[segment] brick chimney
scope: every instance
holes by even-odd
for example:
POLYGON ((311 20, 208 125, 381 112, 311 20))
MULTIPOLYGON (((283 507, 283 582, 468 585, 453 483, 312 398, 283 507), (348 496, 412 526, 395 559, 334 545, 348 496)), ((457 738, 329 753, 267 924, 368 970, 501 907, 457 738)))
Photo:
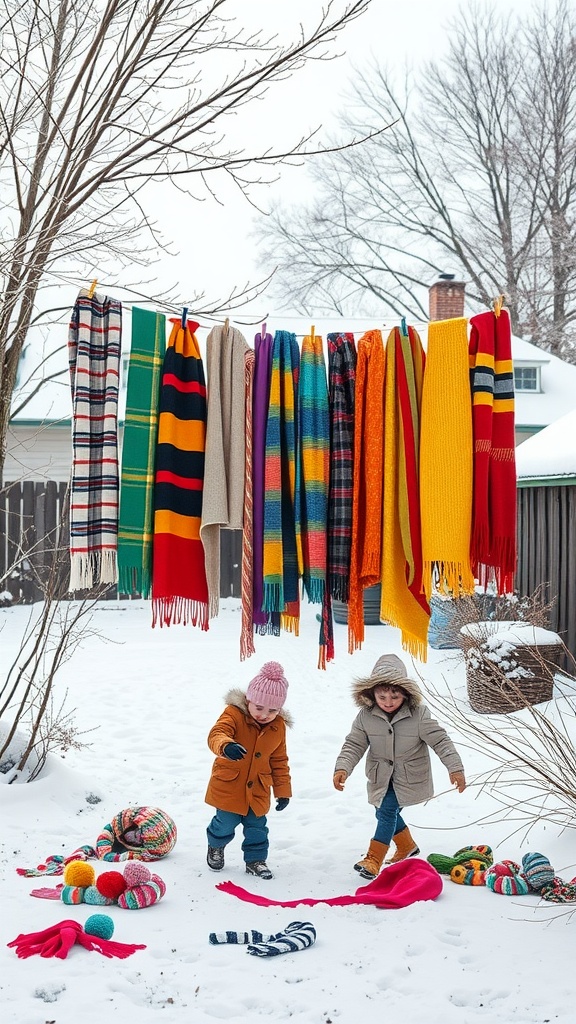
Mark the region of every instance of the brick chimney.
POLYGON ((438 280, 429 288, 429 320, 434 321, 462 317, 464 313, 465 282, 454 281, 455 274, 440 274, 438 280))

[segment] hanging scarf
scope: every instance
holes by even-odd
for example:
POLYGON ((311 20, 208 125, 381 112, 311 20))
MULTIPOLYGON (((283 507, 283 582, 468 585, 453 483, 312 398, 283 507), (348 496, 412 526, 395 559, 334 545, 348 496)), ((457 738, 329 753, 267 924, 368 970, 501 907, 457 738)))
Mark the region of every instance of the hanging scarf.
POLYGON ((206 391, 203 367, 197 341, 188 323, 184 329, 180 319, 174 319, 163 366, 160 399, 154 499, 153 583, 152 591, 153 625, 199 623, 202 629, 208 629, 208 593, 204 561, 204 553, 200 537, 206 420, 206 391))
POLYGON ((513 591, 516 562, 516 476, 514 422, 514 392, 510 319, 507 310, 502 310, 498 317, 491 310, 472 317, 469 349, 474 448, 474 477, 471 546, 471 558, 474 573, 485 589, 493 576, 499 595, 513 591))
POLYGON ((146 599, 150 596, 152 581, 152 555, 154 466, 158 419, 158 404, 162 363, 166 344, 165 315, 133 307, 132 312, 132 332, 122 453, 118 547, 119 593, 130 594, 136 592, 146 599))
POLYGON ((422 589, 422 564, 419 475, 420 412, 425 361, 424 352, 417 332, 410 326, 405 333, 397 327, 390 333, 386 348, 386 378, 385 403, 382 563, 381 617, 401 630, 402 646, 416 657, 426 661, 430 608, 422 589))
POLYGON ((220 529, 242 530, 243 524, 246 414, 244 372, 244 359, 248 346, 242 333, 234 327, 219 326, 211 329, 206 342, 206 361, 208 377, 208 395, 204 477, 200 534, 204 550, 209 599, 209 613, 212 618, 218 614, 220 586, 220 529))
POLYGON ((363 590, 378 583, 381 577, 383 446, 383 413, 385 368, 383 339, 379 329, 366 333, 358 342, 355 401, 353 506, 348 613, 348 644, 350 653, 360 648, 364 638, 363 590))
POLYGON ((435 899, 442 892, 443 884, 440 874, 427 862, 418 858, 412 858, 388 866, 374 879, 366 885, 359 887, 354 894, 324 898, 305 898, 287 901, 274 900, 258 894, 254 894, 232 882, 223 882, 216 885, 217 889, 235 896, 243 901, 260 906, 271 906, 294 907, 300 905, 313 906, 321 903, 330 906, 371 905, 383 909, 397 909, 408 906, 418 901, 435 899))
POLYGON ((253 399, 253 383, 255 364, 255 352, 247 347, 244 357, 245 408, 246 412, 245 441, 245 466, 244 499, 241 570, 241 616, 240 661, 244 660, 255 653, 253 633, 253 589, 254 585, 253 570, 253 431, 252 419, 253 399))
POLYGON ((301 503, 298 509, 296 536, 304 587, 310 603, 319 603, 323 601, 326 577, 326 565, 327 503, 329 476, 329 419, 326 371, 321 337, 309 335, 304 337, 301 355, 299 391, 299 428, 300 458, 297 464, 300 469, 301 489, 296 488, 301 497, 301 503))
POLYGON ((109 297, 89 296, 87 291, 81 290, 73 308, 69 330, 68 348, 72 401, 72 439, 73 457, 70 493, 70 549, 71 565, 69 591, 74 591, 117 582, 118 495, 119 485, 117 425, 122 309, 120 302, 109 297))
POLYGON ((432 574, 436 574, 438 591, 455 598, 474 592, 474 579, 470 564, 470 545, 472 498, 472 417, 469 378, 467 324, 465 317, 431 322, 428 329, 427 359, 422 392, 420 477, 423 571, 423 588, 429 601, 432 590, 432 574))
POLYGON ((273 345, 273 338, 271 334, 256 334, 255 339, 255 359, 253 389, 252 430, 252 476, 253 498, 253 620, 256 631, 261 634, 269 633, 278 636, 280 632, 280 615, 276 612, 267 612, 263 610, 263 557, 264 535, 264 476, 266 441, 266 427, 268 412, 273 345))
POLYGON ((327 582, 322 611, 319 667, 323 668, 334 656, 332 597, 345 603, 348 599, 352 528, 355 375, 357 359, 353 333, 334 333, 327 336, 329 361, 330 465, 328 507, 328 537, 327 582))
POLYGON ((299 600, 295 510, 296 500, 297 425, 296 419, 299 360, 299 351, 295 335, 291 332, 277 331, 274 339, 268 415, 267 421, 264 478, 264 535, 263 568, 264 579, 263 609, 270 612, 280 612, 282 626, 298 634, 299 600))

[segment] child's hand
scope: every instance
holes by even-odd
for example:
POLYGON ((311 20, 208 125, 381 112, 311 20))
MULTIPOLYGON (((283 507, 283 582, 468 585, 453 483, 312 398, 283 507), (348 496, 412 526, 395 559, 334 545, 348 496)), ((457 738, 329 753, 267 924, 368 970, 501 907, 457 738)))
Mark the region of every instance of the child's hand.
POLYGON ((333 782, 334 788, 340 791, 344 791, 344 784, 347 777, 347 772, 343 770, 339 770, 334 773, 333 778, 333 782))
POLYGON ((459 793, 462 793, 466 787, 466 783, 465 776, 463 771, 449 772, 449 777, 451 784, 456 785, 459 793))
POLYGON ((290 801, 286 796, 282 798, 277 798, 276 803, 276 811, 283 811, 288 805, 290 801))
POLYGON ((247 750, 240 744, 234 742, 230 742, 224 746, 222 753, 225 758, 235 761, 238 760, 243 759, 247 752, 247 750))

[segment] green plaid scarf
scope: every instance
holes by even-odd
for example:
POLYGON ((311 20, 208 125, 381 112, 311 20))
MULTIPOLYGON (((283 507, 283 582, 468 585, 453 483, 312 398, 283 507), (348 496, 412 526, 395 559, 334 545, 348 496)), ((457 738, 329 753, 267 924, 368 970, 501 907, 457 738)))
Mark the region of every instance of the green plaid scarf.
POLYGON ((134 307, 132 311, 132 335, 123 444, 121 482, 118 545, 119 593, 130 594, 136 591, 146 598, 150 597, 152 580, 152 556, 154 471, 158 418, 158 406, 161 368, 166 345, 165 315, 134 307))

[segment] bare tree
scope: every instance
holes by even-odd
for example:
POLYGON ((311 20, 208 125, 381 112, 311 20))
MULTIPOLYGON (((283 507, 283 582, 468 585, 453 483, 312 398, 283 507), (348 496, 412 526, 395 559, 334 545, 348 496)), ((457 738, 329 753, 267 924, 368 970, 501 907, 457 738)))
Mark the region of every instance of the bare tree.
POLYGON ((576 360, 576 16, 568 0, 559 0, 554 7, 536 6, 529 18, 503 15, 489 6, 464 6, 448 28, 446 55, 407 74, 400 86, 391 70, 376 63, 356 77, 342 125, 366 132, 393 120, 396 126, 356 150, 331 154, 310 168, 317 197, 306 207, 279 209, 258 229, 267 235, 266 265, 277 264, 278 294, 308 314, 313 306, 324 311, 408 314, 417 318, 427 318, 426 287, 439 271, 453 271, 467 282, 469 300, 483 307, 504 291, 515 331, 564 357, 576 360))
POLYGON ((169 179, 195 196, 210 193, 214 176, 226 174, 243 192, 258 179, 259 169, 311 151, 311 137, 288 143, 278 151, 231 144, 229 117, 310 60, 330 57, 330 45, 340 30, 364 11, 371 0, 327 0, 309 30, 298 24, 294 38, 287 42, 244 28, 234 17, 234 4, 228 0, 0 0, 0 185, 3 200, 0 263, 3 284, 0 311, 0 472, 4 461, 7 427, 19 360, 29 327, 38 316, 37 299, 46 273, 74 265, 77 277, 81 269, 124 259, 146 263, 149 249, 159 240, 144 208, 142 191, 147 183, 169 179), (145 227, 152 233, 152 242, 135 244, 145 227))

